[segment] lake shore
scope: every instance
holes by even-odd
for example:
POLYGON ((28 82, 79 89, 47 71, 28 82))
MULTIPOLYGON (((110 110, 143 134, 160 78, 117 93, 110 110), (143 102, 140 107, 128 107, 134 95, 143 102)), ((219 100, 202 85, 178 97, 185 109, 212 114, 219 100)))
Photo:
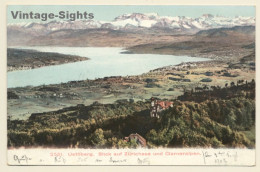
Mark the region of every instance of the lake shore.
POLYGON ((63 54, 57 53, 41 52, 33 50, 29 50, 16 48, 8 48, 7 51, 7 70, 8 72, 22 70, 27 70, 44 67, 49 66, 57 65, 82 61, 89 60, 89 58, 85 57, 76 56, 63 54))

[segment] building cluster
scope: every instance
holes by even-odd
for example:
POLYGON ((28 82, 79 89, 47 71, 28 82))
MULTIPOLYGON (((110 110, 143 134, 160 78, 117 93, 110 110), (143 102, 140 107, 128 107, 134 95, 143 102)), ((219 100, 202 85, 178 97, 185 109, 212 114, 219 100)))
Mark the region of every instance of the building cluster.
POLYGON ((158 100, 158 99, 152 97, 151 100, 151 109, 150 113, 151 117, 155 117, 159 118, 160 111, 161 113, 164 110, 170 108, 168 107, 173 107, 173 102, 167 101, 158 100))

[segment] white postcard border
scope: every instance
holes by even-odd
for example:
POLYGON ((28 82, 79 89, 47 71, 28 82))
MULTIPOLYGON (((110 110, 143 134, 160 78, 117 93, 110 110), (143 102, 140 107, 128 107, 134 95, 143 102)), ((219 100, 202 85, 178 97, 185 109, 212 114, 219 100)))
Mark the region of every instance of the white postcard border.
MULTIPOLYGON (((11 162, 10 165, 18 165, 15 160, 12 164, 11 160, 15 154, 11 151, 13 150, 7 151, 6 146, 7 140, 6 133, 7 135, 6 126, 6 76, 6 27, 5 27, 1 27, 0 38, 1 36, 1 52, 0 75, 2 79, 1 86, 1 93, 0 91, 1 102, 0 106, 2 114, 0 118, 1 123, 0 127, 1 131, 1 140, 0 144, 1 148, 1 154, 0 161, 1 169, 4 169, 4 171, 33 171, 41 169, 41 170, 46 171, 50 169, 54 170, 71 171, 73 168, 67 168, 59 166, 59 168, 55 167, 34 167, 8 166, 6 153, 8 152, 8 158, 11 162)), ((159 3, 153 0, 148 1, 143 0, 139 1, 132 1, 130 5, 142 5, 149 3, 149 5, 159 4, 162 5, 170 4, 183 5, 193 4, 200 5, 256 5, 259 9, 259 2, 252 0, 247 1, 239 0, 225 1, 221 0, 208 2, 203 0, 199 1, 189 0, 173 2, 174 1, 160 1, 159 3)), ((89 1, 70 1, 66 2, 56 1, 47 1, 43 2, 39 1, 8 1, 4 0, 4 2, 1 1, 1 22, 3 26, 6 21, 6 5, 9 4, 47 4, 74 4, 100 4, 104 5, 108 4, 112 5, 119 4, 117 5, 130 4, 125 1, 118 1, 118 0, 102 2, 103 1, 97 1, 93 2, 89 1)), ((251 150, 244 151, 244 149, 236 150, 237 151, 243 153, 247 152, 252 157, 251 155, 255 155, 256 159, 256 165, 247 169, 238 167, 228 168, 230 170, 238 171, 243 170, 252 171, 259 170, 259 159, 257 155, 260 155, 258 147, 259 147, 258 137, 256 137, 256 152, 251 150)), ((191 169, 194 171, 212 170, 214 171, 222 169, 215 167, 198 167, 191 169)), ((259 24, 258 20, 259 16, 259 13, 256 9, 256 17, 257 21, 256 24, 256 28, 259 28, 259 24)), ((259 91, 259 86, 257 83, 256 96, 257 103, 258 103, 259 91)), ((256 132, 259 128, 259 119, 256 115, 256 132)), ((257 39, 256 44, 258 47, 259 41, 259 35, 257 31, 256 37, 257 39)), ((258 70, 259 64, 257 61, 256 76, 258 81, 258 70)), ((88 167, 88 170, 97 170, 97 167, 88 167)), ((24 153, 23 150, 18 150, 20 156, 24 153)), ((86 168, 78 167, 77 168, 83 171, 86 171, 86 168)), ((256 48, 256 54, 259 54, 260 49, 256 48)), ((117 167, 106 167, 106 169, 113 169, 117 167)), ((192 170, 188 167, 185 167, 186 170, 192 170)), ((182 167, 174 167, 177 169, 184 168, 182 167)), ((125 168, 119 168, 122 170, 128 170, 125 168)), ((41 165, 39 164, 27 164, 30 165, 41 165)), ((169 169, 173 169, 170 167, 163 167, 169 169)), ((255 113, 258 114, 258 107, 255 113)), ((211 149, 206 149, 207 151, 211 151, 211 149)), ((251 159, 246 156, 245 159, 251 159)), ((35 154, 37 150, 33 150, 35 154)), ((192 150, 198 150, 197 148, 192 150)), ((120 151, 119 149, 114 151, 120 151)), ((83 163, 78 165, 84 165, 83 163)), ((203 165, 202 163, 198 165, 203 165)), ((213 163, 209 165, 214 165, 213 163)), ((229 165, 234 165, 233 163, 229 165)), ((130 171, 134 170, 132 168, 130 171)), ((212 152, 213 154, 216 152, 212 152)))

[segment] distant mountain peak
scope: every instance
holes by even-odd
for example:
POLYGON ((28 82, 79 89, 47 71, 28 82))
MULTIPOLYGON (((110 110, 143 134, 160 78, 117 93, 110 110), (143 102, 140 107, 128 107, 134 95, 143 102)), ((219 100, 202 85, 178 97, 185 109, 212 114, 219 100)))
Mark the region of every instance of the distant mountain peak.
POLYGON ((151 20, 155 19, 159 17, 157 13, 143 13, 145 14, 141 13, 133 13, 129 14, 124 14, 120 16, 116 17, 114 21, 123 20, 130 19, 138 21, 143 20, 151 20))
POLYGON ((36 34, 41 34, 59 30, 70 29, 74 30, 85 29, 90 29, 107 28, 115 30, 123 30, 127 29, 129 30, 139 28, 152 28, 171 29, 186 30, 184 31, 190 30, 190 31, 211 29, 216 28, 226 27, 243 26, 250 26, 255 25, 255 17, 243 17, 239 16, 234 18, 219 16, 214 16, 211 14, 203 14, 201 17, 193 18, 185 16, 160 16, 156 13, 131 13, 129 14, 124 14, 117 17, 112 21, 83 20, 69 21, 53 21, 46 23, 38 23, 34 22, 28 23, 12 23, 7 25, 9 30, 23 30, 23 32, 36 32, 36 34))
POLYGON ((203 14, 202 16, 206 18, 212 18, 215 17, 211 14, 203 14))

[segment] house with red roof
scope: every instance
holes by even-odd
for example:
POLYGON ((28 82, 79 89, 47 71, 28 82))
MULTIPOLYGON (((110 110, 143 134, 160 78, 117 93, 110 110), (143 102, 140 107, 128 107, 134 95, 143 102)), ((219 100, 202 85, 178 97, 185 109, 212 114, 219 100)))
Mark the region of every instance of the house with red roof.
POLYGON ((150 113, 151 117, 155 117, 159 118, 159 113, 164 110, 170 108, 168 107, 173 107, 173 102, 167 101, 158 100, 158 99, 152 97, 151 100, 151 111, 150 113))

